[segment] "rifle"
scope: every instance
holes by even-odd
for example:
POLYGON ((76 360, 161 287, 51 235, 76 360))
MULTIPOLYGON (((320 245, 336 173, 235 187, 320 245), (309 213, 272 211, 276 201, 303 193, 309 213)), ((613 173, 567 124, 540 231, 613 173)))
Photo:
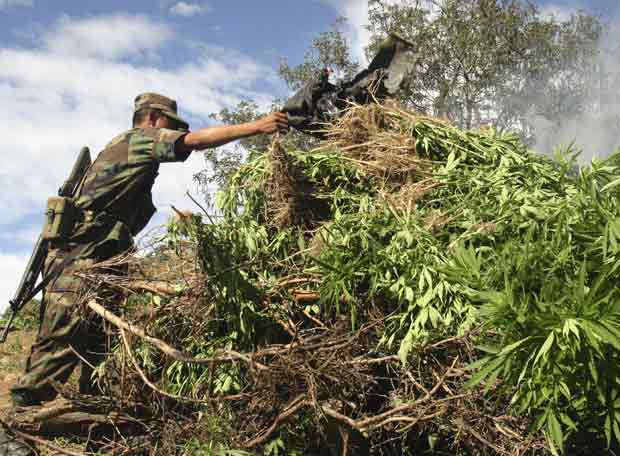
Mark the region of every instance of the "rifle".
POLYGON ((351 81, 341 81, 337 84, 332 84, 328 81, 329 75, 328 70, 323 70, 286 102, 281 112, 287 113, 289 124, 293 127, 303 132, 319 138, 324 138, 322 130, 325 124, 337 119, 351 103, 362 104, 368 104, 386 97, 395 95, 403 86, 407 76, 412 73, 418 60, 418 54, 414 53, 415 45, 396 34, 392 33, 381 44, 377 53, 368 67, 359 73, 351 81))
MULTIPOLYGON (((24 306, 46 286, 49 281, 50 277, 43 278, 41 282, 35 286, 37 279, 41 273, 49 250, 49 241, 41 234, 37 241, 13 299, 9 301, 11 312, 9 319, 0 337, 0 344, 5 342, 15 317, 24 306)), ((80 152, 71 172, 68 178, 58 190, 58 197, 72 198, 75 194, 82 179, 91 163, 91 159, 90 152, 88 147, 83 147, 80 152)))

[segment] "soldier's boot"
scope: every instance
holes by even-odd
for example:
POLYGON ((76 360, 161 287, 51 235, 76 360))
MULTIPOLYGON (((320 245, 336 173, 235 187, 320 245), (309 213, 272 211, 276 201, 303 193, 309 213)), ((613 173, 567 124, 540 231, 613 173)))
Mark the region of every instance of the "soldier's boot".
POLYGON ((32 447, 22 440, 14 436, 5 426, 0 423, 0 456, 34 456, 37 454, 32 447))
POLYGON ((18 407, 24 407, 38 405, 42 404, 42 400, 30 390, 22 388, 13 388, 10 392, 11 399, 13 406, 18 407))

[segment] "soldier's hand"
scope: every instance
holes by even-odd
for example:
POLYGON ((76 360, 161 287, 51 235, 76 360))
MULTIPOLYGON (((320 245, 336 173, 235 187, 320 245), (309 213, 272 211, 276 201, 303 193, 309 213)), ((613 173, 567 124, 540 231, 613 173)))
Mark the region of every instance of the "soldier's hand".
POLYGON ((274 112, 257 120, 256 122, 259 133, 271 134, 279 131, 282 132, 287 131, 289 127, 287 114, 280 112, 274 112))

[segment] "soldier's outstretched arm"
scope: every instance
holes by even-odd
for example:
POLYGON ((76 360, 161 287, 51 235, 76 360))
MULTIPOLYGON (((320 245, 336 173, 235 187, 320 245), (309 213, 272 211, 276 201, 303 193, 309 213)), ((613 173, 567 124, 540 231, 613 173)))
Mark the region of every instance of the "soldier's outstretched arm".
POLYGON ((288 129, 288 120, 286 114, 279 112, 274 112, 255 121, 234 125, 214 126, 190 132, 181 139, 181 144, 176 145, 183 151, 188 152, 194 150, 200 150, 217 147, 221 146, 232 141, 260 134, 269 134, 288 129))

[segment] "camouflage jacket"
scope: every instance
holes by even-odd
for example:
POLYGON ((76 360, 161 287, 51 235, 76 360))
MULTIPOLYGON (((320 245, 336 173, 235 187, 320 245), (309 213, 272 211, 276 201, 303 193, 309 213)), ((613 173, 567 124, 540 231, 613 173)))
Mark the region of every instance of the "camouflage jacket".
POLYGON ((85 217, 79 221, 70 240, 71 244, 80 246, 80 257, 105 259, 128 250, 133 244, 133 237, 145 227, 156 211, 152 198, 151 190, 158 173, 160 162, 184 162, 190 153, 181 153, 175 150, 175 143, 188 132, 154 128, 128 130, 114 138, 98 156, 87 172, 79 188, 75 198, 76 206, 85 217))

